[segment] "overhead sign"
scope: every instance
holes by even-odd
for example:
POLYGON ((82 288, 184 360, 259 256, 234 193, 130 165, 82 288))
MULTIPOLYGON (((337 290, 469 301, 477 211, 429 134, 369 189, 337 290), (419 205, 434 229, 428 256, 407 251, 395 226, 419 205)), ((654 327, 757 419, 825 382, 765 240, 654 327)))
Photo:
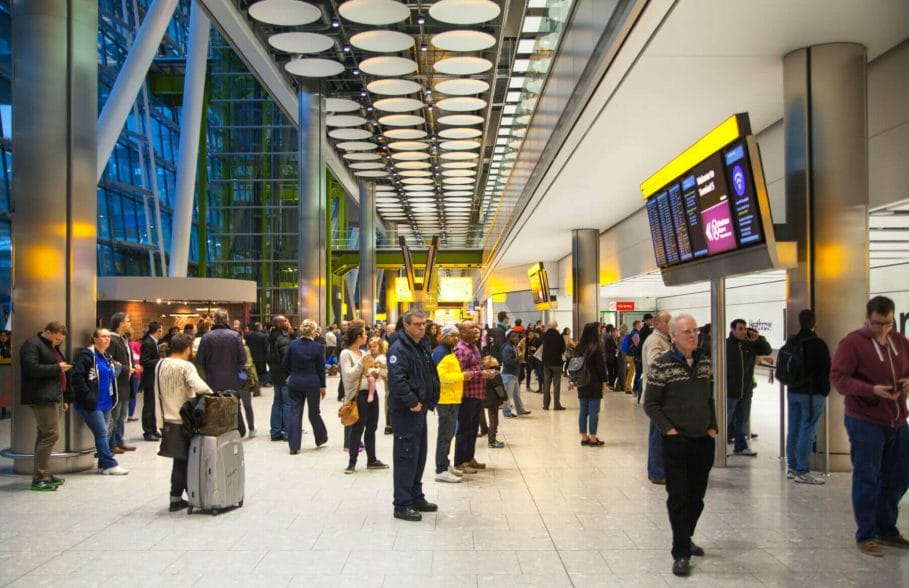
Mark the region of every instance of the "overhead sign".
POLYGON ((626 312, 630 312, 635 310, 635 301, 616 301, 615 306, 616 311, 626 312))
POLYGON ((440 277, 438 288, 438 302, 473 302, 473 281, 471 277, 440 277))
POLYGON ((407 277, 395 277, 395 289, 398 302, 413 302, 414 300, 413 291, 411 290, 409 281, 407 277))

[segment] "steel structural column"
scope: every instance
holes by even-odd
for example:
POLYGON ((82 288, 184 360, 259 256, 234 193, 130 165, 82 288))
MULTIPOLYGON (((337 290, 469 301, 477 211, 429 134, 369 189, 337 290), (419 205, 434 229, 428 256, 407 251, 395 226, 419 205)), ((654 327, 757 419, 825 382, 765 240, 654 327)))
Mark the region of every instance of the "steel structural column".
POLYGON ((298 315, 300 319, 311 319, 320 325, 324 324, 326 315, 324 290, 327 282, 324 253, 326 246, 324 183, 322 178, 323 162, 323 138, 324 134, 322 100, 321 94, 301 91, 299 97, 299 181, 298 230, 300 237, 298 248, 298 315))
POLYGON ((359 286, 360 318, 369 324, 375 321, 376 295, 376 263, 375 202, 375 183, 361 183, 359 187, 360 233, 360 251, 359 286))
POLYGON ((181 112, 179 150, 176 180, 176 201, 172 223, 169 276, 174 277, 186 277, 189 255, 193 207, 197 174, 201 123, 203 115, 205 84, 211 22, 195 0, 190 9, 189 44, 184 81, 183 103, 181 112))
MULTIPOLYGON (((817 333, 832 349, 848 332, 860 326, 864 307, 869 295, 868 223, 867 53, 864 46, 852 43, 832 43, 797 50, 784 57, 784 114, 786 193, 786 222, 798 244, 798 266, 787 272, 787 312, 789 333, 798 332, 797 314, 804 308, 813 308, 817 318, 817 333)), ((822 420, 817 435, 816 464, 825 463, 828 457, 832 471, 847 471, 851 468, 849 443, 844 426, 843 397, 833 392, 828 398, 827 418, 822 420)))
POLYGON ((574 229, 572 233, 572 242, 573 320, 572 337, 578 341, 584 325, 589 322, 596 322, 599 317, 599 233, 598 229, 574 229))
POLYGON ((144 81, 176 8, 180 0, 154 0, 152 5, 148 8, 145 17, 123 64, 112 89, 97 120, 97 170, 95 182, 100 181, 130 110, 144 81))
MULTIPOLYGON (((96 138, 98 71, 97 62, 98 1, 94 0, 17 0, 12 4, 13 68, 16 74, 12 90, 14 163, 12 207, 14 211, 13 240, 13 390, 21 390, 21 374, 17 353, 23 342, 53 320, 63 321, 69 331, 62 352, 70 360, 89 338, 95 325, 96 308, 97 220, 96 138)), ((61 415, 60 438, 53 450, 52 470, 56 472, 86 470, 94 465, 92 435, 73 409, 61 415)), ((14 399, 10 457, 16 457, 14 468, 17 473, 31 474, 36 428, 31 409, 21 405, 18 393, 14 399)))
POLYGON ((712 333, 711 342, 711 355, 713 371, 713 391, 717 421, 717 433, 716 442, 715 465, 722 468, 727 466, 726 440, 728 435, 727 428, 728 420, 726 416, 727 407, 726 396, 726 348, 725 343, 726 305, 725 278, 719 278, 711 281, 711 293, 710 297, 712 333))

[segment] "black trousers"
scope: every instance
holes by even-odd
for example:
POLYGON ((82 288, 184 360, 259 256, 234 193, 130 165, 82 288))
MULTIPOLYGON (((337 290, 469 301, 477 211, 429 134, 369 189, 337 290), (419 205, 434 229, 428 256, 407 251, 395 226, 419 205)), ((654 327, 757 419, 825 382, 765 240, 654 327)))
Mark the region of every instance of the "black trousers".
POLYGON ((141 421, 144 434, 149 434, 157 432, 154 388, 155 388, 153 377, 142 381, 143 395, 143 401, 141 421))
POLYGON ((367 465, 376 461, 375 444, 375 435, 378 423, 380 409, 378 394, 375 394, 373 402, 368 402, 368 390, 360 390, 357 397, 357 406, 360 419, 352 425, 350 437, 348 444, 349 467, 356 466, 359 450, 359 444, 362 437, 367 457, 367 465))
POLYGON ((700 516, 704 508, 704 497, 715 453, 715 439, 711 437, 691 438, 675 435, 668 436, 664 435, 662 439, 662 449, 664 464, 667 495, 667 508, 673 535, 672 558, 691 557, 690 543, 700 516))
POLYGON ((291 411, 287 433, 290 450, 299 451, 302 443, 302 422, 304 407, 308 404, 308 417, 317 446, 327 442, 328 438, 327 430, 320 412, 320 405, 321 397, 319 388, 313 387, 305 390, 289 389, 291 411))
POLYGON ((475 458, 476 441, 480 418, 483 408, 483 401, 479 399, 463 397, 459 411, 455 445, 455 467, 475 458))
POLYGON ((427 422, 427 411, 425 407, 419 412, 412 412, 405 408, 389 410, 393 431, 393 463, 394 505, 396 511, 411 507, 415 502, 425 501, 422 484, 422 479, 426 463, 428 447, 427 422))
POLYGON ((186 489, 187 483, 187 475, 188 461, 185 459, 173 459, 171 478, 171 484, 170 497, 177 499, 181 498, 186 489))

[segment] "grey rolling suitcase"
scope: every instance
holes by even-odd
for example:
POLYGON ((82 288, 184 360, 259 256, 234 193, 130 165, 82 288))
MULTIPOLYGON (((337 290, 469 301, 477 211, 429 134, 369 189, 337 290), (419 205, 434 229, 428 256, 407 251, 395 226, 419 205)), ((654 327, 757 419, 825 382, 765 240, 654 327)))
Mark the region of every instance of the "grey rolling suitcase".
POLYGON ((243 505, 245 480, 245 465, 241 436, 236 429, 217 436, 196 435, 192 438, 189 450, 187 476, 188 514, 192 513, 194 508, 211 512, 216 515, 224 508, 243 505))

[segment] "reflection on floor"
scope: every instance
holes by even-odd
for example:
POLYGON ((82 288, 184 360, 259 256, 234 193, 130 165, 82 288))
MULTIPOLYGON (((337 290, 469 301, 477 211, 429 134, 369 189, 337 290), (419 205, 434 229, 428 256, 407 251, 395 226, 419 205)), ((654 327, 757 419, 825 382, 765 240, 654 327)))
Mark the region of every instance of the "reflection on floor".
MULTIPOLYGON (((28 492, 28 477, 13 476, 10 461, 0 463, 0 585, 33 586, 356 586, 578 586, 657 585, 778 586, 905 586, 909 581, 909 552, 888 551, 882 560, 862 555, 854 548, 848 474, 833 474, 825 486, 800 486, 788 481, 778 459, 778 396, 775 388, 763 383, 758 390, 753 418, 758 458, 730 457, 730 468, 712 471, 706 509, 694 540, 708 551, 705 558, 695 558, 691 579, 672 577, 664 487, 649 484, 645 473, 647 418, 629 395, 610 393, 601 412, 600 432, 605 448, 580 447, 577 434, 577 400, 565 393, 567 412, 542 412, 540 395, 522 392, 532 416, 502 420, 500 437, 507 447, 489 450, 481 438, 477 458, 490 468, 457 485, 435 483, 430 465, 424 478, 427 497, 441 506, 418 524, 392 519, 391 471, 366 471, 363 458, 355 476, 343 475, 347 455, 341 451, 342 432, 331 391, 322 411, 329 428, 329 446, 315 451, 311 434, 305 435, 302 454, 290 457, 286 444, 269 442, 267 429, 271 389, 255 400, 259 436, 246 441, 247 487, 245 507, 218 516, 167 512, 170 460, 156 457, 157 445, 141 441, 139 423, 128 423, 128 437, 140 450, 119 458, 132 472, 126 477, 103 477, 94 473, 70 474, 64 487, 54 493, 28 492)), ((379 459, 391 463, 391 440, 379 427, 379 459)), ((10 421, 0 421, 0 445, 8 446, 10 421)), ((430 414, 430 456, 434 452, 435 416, 430 414)))

